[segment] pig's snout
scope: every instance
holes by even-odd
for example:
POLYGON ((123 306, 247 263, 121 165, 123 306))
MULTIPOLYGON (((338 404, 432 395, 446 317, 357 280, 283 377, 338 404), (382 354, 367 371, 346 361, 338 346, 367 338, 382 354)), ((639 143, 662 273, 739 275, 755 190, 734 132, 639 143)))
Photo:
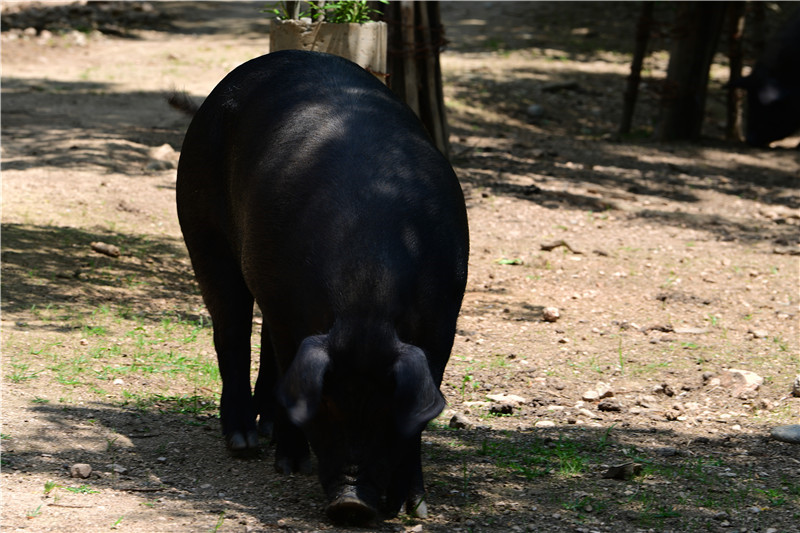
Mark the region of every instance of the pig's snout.
POLYGON ((329 517, 334 523, 362 526, 370 525, 377 520, 378 514, 376 507, 367 501, 372 498, 364 498, 362 492, 358 487, 351 485, 344 485, 337 495, 326 508, 326 512, 329 517))

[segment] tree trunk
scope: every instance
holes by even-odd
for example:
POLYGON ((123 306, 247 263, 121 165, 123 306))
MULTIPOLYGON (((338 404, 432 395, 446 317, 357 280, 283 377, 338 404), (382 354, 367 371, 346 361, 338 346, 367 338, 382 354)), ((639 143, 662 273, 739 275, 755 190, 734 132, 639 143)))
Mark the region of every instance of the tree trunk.
POLYGON ((662 89, 661 104, 661 115, 655 137, 661 141, 686 140, 697 140, 701 134, 705 105, 709 70, 721 32, 727 2, 680 2, 677 8, 676 21, 666 80, 662 89))
MULTIPOLYGON (((735 80, 741 77, 743 61, 742 44, 742 39, 745 23, 745 5, 741 2, 730 2, 728 10, 728 44, 729 68, 729 80, 735 80)), ((743 96, 741 91, 729 86, 727 92, 726 127, 725 135, 728 140, 742 141, 743 96)))
POLYGON ((449 130, 447 124, 444 103, 441 70, 439 58, 441 48, 446 43, 440 15, 438 2, 419 2, 401 1, 382 6, 384 19, 388 24, 388 84, 392 90, 412 108, 424 124, 438 149, 449 158, 449 130))
POLYGON ((637 23, 635 48, 631 65, 631 72, 628 78, 626 89, 624 95, 624 103, 622 120, 620 126, 619 134, 623 135, 630 132, 641 76, 641 71, 652 24, 653 1, 644 1, 642 4, 642 10, 637 23))

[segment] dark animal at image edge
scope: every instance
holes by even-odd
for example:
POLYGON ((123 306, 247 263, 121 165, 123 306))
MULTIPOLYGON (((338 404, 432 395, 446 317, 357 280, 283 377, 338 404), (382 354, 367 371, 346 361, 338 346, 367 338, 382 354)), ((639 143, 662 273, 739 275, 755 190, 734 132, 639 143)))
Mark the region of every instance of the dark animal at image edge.
POLYGON ((756 63, 750 75, 732 82, 733 86, 747 90, 747 107, 745 131, 746 143, 755 146, 766 147, 772 142, 788 137, 800 129, 800 8, 796 8, 789 20, 775 37, 771 39, 763 55, 756 63))
POLYGON ((439 387, 452 346, 467 277, 468 231, 464 197, 452 167, 434 146, 414 113, 369 73, 349 61, 317 52, 283 51, 250 60, 226 76, 198 109, 185 136, 178 169, 177 195, 179 222, 211 320, 222 381, 221 422, 228 448, 234 455, 247 456, 258 450, 258 433, 272 435, 275 442, 275 466, 279 472, 311 471, 309 444, 317 457, 320 480, 328 501, 327 515, 336 522, 368 524, 381 517, 395 516, 404 504, 411 515, 426 516, 420 449, 422 430, 445 406, 439 387), (260 366, 253 394, 250 381, 250 340, 254 299, 263 313, 260 366))

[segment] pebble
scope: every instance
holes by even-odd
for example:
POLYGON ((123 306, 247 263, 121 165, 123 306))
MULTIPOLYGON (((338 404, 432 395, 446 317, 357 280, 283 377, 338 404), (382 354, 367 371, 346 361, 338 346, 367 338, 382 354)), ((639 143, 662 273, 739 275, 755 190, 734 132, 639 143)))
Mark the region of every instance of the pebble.
POLYGON ((556 425, 554 421, 546 420, 540 420, 540 421, 535 422, 534 427, 541 428, 546 428, 555 427, 555 424, 556 425))
POLYGON ((548 322, 556 322, 560 317, 560 313, 558 307, 545 307, 543 310, 543 319, 548 322))
POLYGON ((510 403, 496 403, 491 405, 490 409, 490 413, 508 415, 513 414, 514 409, 514 405, 510 403))
POLYGON ((623 410, 621 403, 617 399, 611 398, 607 398, 598 404, 598 410, 602 411, 611 412, 618 412, 623 410))
POLYGON ((116 245, 109 244, 102 242, 91 242, 90 245, 91 249, 96 252, 107 256, 116 258, 120 256, 120 250, 116 245))
POLYGON ((643 465, 631 462, 620 465, 611 467, 603 474, 603 478, 610 479, 627 480, 631 479, 642 472, 643 465))
POLYGON ((792 386, 792 396, 796 397, 800 397, 800 375, 798 375, 795 379, 792 386))
POLYGON ((463 414, 457 413, 449 420, 449 427, 457 429, 466 429, 472 426, 471 422, 463 414))
POLYGON ((606 398, 614 396, 614 394, 609 384, 602 382, 598 382, 595 389, 598 394, 600 399, 606 398))
POLYGON ((763 383, 764 378, 752 371, 737 369, 727 369, 720 377, 722 386, 730 391, 731 396, 738 398, 747 398, 752 397, 754 393, 758 390, 763 383))
POLYGON ((128 470, 128 469, 118 464, 111 464, 106 466, 113 472, 119 474, 125 474, 128 470))
POLYGON ((585 401, 594 401, 598 400, 600 396, 598 392, 595 390, 590 390, 583 393, 582 398, 585 401))
POLYGON ((800 425, 787 425, 785 426, 777 426, 771 430, 771 436, 775 439, 784 442, 796 444, 800 444, 800 425))
POLYGON ((510 403, 517 406, 522 405, 527 403, 529 401, 527 399, 516 395, 499 393, 501 394, 489 394, 486 396, 488 399, 498 403, 510 403))
POLYGON ((85 479, 91 477, 92 469, 91 465, 83 463, 79 463, 71 466, 70 469, 70 476, 73 478, 80 478, 85 479))

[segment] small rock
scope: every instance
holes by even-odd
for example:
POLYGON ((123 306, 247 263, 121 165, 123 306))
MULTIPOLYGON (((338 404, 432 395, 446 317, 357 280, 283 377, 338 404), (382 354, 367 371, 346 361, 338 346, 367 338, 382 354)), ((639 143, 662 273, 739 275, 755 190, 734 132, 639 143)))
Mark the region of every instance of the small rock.
POLYGON ((161 160, 177 160, 179 156, 178 153, 168 144, 166 143, 158 147, 151 149, 149 154, 151 158, 161 160))
POLYGON ((120 250, 117 246, 101 242, 93 242, 89 245, 93 251, 115 258, 120 256, 120 250))
POLYGON ((163 456, 161 456, 157 458, 157 462, 162 463, 166 463, 167 459, 167 457, 163 456))
POLYGON ((604 473, 602 477, 608 479, 628 480, 631 479, 642 472, 642 464, 632 463, 627 463, 617 466, 612 466, 604 473))
POLYGON ((91 465, 83 463, 79 463, 71 466, 70 469, 70 476, 73 478, 79 478, 86 479, 90 477, 92 472, 92 468, 91 465))
POLYGON ((423 526, 420 524, 417 525, 408 530, 411 533, 421 533, 423 530, 423 526))
POLYGON ((514 409, 514 405, 510 403, 496 403, 491 405, 490 410, 489 408, 490 413, 496 414, 507 415, 513 414, 514 409))
POLYGON ((546 420, 540 420, 540 421, 535 422, 534 427, 541 428, 546 428, 555 427, 555 424, 556 425, 554 421, 546 420))
POLYGON ((449 420, 449 427, 457 429, 466 429, 472 426, 471 422, 463 414, 457 413, 449 420))
POLYGON ((648 395, 644 395, 639 397, 637 401, 637 405, 647 409, 653 408, 657 406, 658 400, 654 396, 648 395))
POLYGON ((761 329, 753 330, 752 329, 747 332, 755 339, 761 339, 766 338, 769 336, 769 332, 761 329))
POLYGON ((603 382, 598 382, 596 389, 600 399, 602 399, 615 396, 609 385, 603 382))
POLYGON ((721 386, 730 389, 731 396, 739 398, 752 398, 754 393, 758 390, 764 380, 761 376, 751 371, 735 369, 728 369, 721 375, 721 386))
POLYGON ((600 419, 602 418, 598 415, 585 408, 578 409, 578 413, 583 416, 592 419, 600 419))
POLYGON ((510 403, 515 406, 524 405, 529 401, 522 397, 516 395, 500 393, 501 394, 489 394, 485 397, 495 402, 502 403, 510 403))
POLYGON ((599 393, 595 390, 590 390, 583 393, 582 398, 585 401, 595 401, 599 399, 600 397, 599 393))
POLYGON ((662 384, 654 388, 654 393, 659 394, 663 394, 669 397, 674 397, 675 393, 674 389, 667 383, 662 383, 662 384))
POLYGON ((107 467, 113 472, 119 474, 125 474, 128 470, 128 469, 121 465, 117 464, 111 464, 107 467))
POLYGON ((800 375, 798 375, 795 379, 792 386, 792 396, 796 397, 800 397, 800 375))
POLYGON ((545 307, 542 312, 543 314, 543 319, 548 322, 556 322, 560 317, 560 313, 558 308, 554 307, 545 307))
POLYGON ((124 381, 120 378, 115 378, 112 383, 115 385, 124 385, 124 381))
POLYGON ((597 407, 599 411, 612 412, 619 412, 623 410, 621 403, 617 399, 611 398, 607 398, 599 403, 597 407))
POLYGON ((771 430, 771 436, 775 439, 784 442, 796 444, 800 444, 800 425, 789 425, 785 426, 780 426, 776 427, 771 430))

